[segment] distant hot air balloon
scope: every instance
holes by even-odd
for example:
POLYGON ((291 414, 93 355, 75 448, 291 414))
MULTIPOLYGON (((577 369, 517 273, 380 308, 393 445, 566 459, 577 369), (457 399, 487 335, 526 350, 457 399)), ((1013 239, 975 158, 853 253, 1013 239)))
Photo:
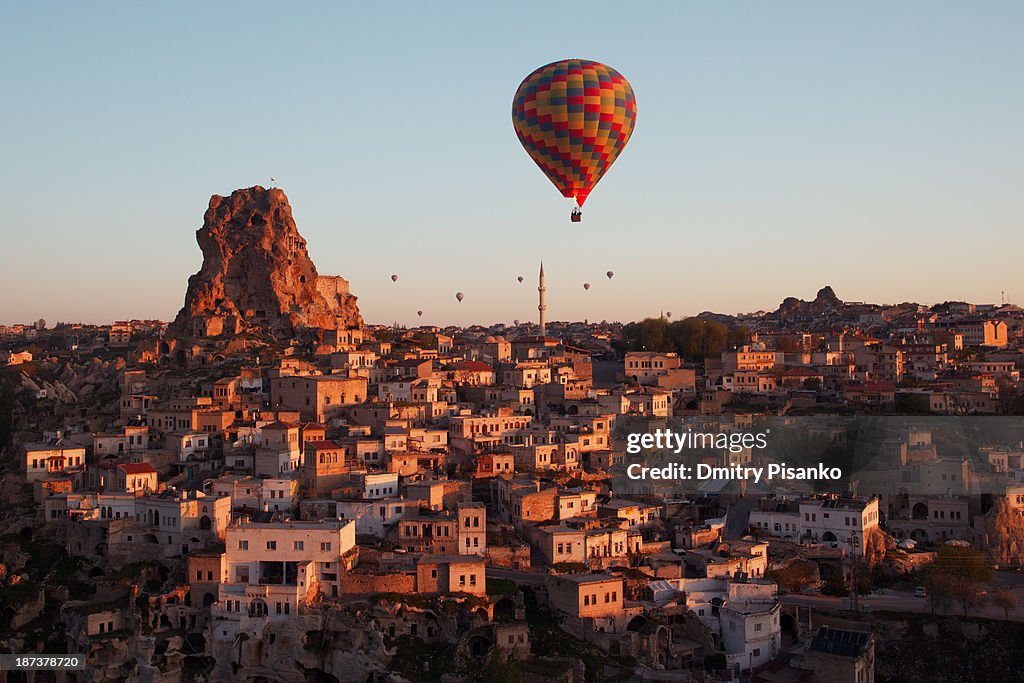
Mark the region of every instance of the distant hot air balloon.
POLYGON ((591 286, 589 282, 585 282, 583 285, 583 286, 585 290, 589 290, 591 286))
POLYGON ((519 326, 520 322, 518 319, 515 319, 513 322, 515 326, 519 326))
POLYGON ((397 274, 392 274, 391 277, 392 282, 397 282, 399 278, 397 274))
POLYGON ((667 312, 666 313, 666 317, 670 319, 672 316, 672 315, 671 311, 667 312))
POLYGON ((460 291, 456 293, 456 299, 460 302, 462 302, 464 298, 464 293, 460 291))
POLYGON ((423 312, 422 310, 418 310, 417 313, 418 316, 422 318, 423 312))
POLYGON ((518 282, 521 283, 524 281, 524 277, 522 276, 518 276, 518 282))
POLYGON ((614 275, 614 272, 610 270, 606 272, 606 275, 608 279, 612 279, 614 275))
POLYGON ((571 221, 581 221, 581 209, 590 193, 624 148, 634 128, 636 117, 636 101, 631 87, 624 77, 611 67, 590 60, 571 59, 555 62, 539 68, 525 78, 517 90, 512 105, 513 126, 523 147, 564 197, 574 200, 571 221))

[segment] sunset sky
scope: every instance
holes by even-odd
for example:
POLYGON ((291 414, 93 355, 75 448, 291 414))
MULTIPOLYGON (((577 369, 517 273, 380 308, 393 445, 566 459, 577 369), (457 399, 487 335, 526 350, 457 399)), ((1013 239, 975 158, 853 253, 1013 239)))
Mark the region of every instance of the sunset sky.
POLYGON ((549 319, 636 319, 665 310, 686 314, 773 309, 788 294, 810 299, 826 283, 844 300, 933 303, 953 298, 998 303, 1001 291, 1023 304, 1024 200, 1024 2, 836 3, 528 3, 4 3, 0 48, 3 75, 0 260, 0 322, 173 318, 202 256, 194 239, 210 197, 278 178, 320 273, 345 275, 368 322, 483 323, 536 316, 536 268, 543 257, 547 274, 549 319), (637 128, 625 152, 589 198, 581 224, 568 222, 569 207, 520 147, 510 121, 511 99, 520 81, 539 65, 567 57, 594 59, 616 67, 631 83, 637 95, 637 128))

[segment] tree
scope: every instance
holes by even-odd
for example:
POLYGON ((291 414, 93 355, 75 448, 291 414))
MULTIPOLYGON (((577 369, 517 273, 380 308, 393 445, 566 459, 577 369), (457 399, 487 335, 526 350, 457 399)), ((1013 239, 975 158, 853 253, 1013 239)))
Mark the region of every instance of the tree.
POLYGON ((979 583, 986 583, 992 581, 995 577, 995 572, 984 553, 971 547, 964 547, 943 545, 939 547, 936 561, 930 567, 931 571, 942 573, 955 578, 967 578, 979 583))
POLYGON ((670 323, 664 318, 649 318, 626 325, 622 331, 623 340, 619 350, 626 351, 636 351, 641 350, 663 352, 674 352, 689 360, 701 360, 705 358, 719 356, 725 349, 746 343, 750 338, 750 331, 745 327, 737 325, 730 325, 717 321, 692 317, 670 323))
POLYGON ((771 570, 767 573, 767 577, 775 581, 783 590, 793 593, 797 593, 820 582, 820 577, 814 562, 800 560, 795 560, 787 564, 771 570))
POLYGON ((976 580, 968 576, 961 576, 953 580, 951 587, 951 592, 954 600, 959 603, 963 611, 963 615, 967 616, 969 610, 982 606, 985 601, 984 597, 981 592, 981 584, 976 580))
POLYGON ((1005 619, 1008 619, 1009 611, 1017 609, 1019 603, 1016 595, 1010 589, 1002 589, 993 596, 993 603, 998 607, 1004 610, 1005 619))
POLYGON ((943 614, 947 614, 952 603, 952 596, 951 592, 953 580, 949 575, 941 573, 931 572, 925 576, 924 582, 928 592, 929 600, 932 614, 934 615, 937 609, 941 610, 943 614))

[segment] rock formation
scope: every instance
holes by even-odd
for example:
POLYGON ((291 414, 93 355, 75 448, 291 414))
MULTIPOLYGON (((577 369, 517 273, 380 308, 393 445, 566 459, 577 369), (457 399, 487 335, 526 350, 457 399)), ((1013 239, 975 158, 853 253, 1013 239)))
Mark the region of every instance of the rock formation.
POLYGON ((203 255, 203 267, 189 279, 185 302, 170 329, 171 336, 190 338, 229 336, 243 331, 282 340, 310 334, 318 329, 341 329, 362 327, 362 320, 354 297, 348 292, 348 282, 341 277, 319 275, 307 252, 305 239, 298 232, 287 197, 283 190, 255 187, 237 190, 227 197, 213 195, 204 217, 204 225, 195 233, 203 255))
POLYGON ((794 297, 787 297, 781 304, 775 314, 781 319, 790 319, 819 316, 836 311, 842 308, 844 304, 836 295, 830 286, 825 286, 817 292, 815 299, 811 301, 804 301, 794 297))

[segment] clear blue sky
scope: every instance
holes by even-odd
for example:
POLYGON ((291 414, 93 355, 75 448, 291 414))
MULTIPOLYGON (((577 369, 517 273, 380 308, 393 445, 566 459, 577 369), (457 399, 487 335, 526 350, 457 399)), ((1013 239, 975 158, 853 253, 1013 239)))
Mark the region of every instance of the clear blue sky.
POLYGON ((669 309, 677 317, 710 309, 730 313, 775 307, 787 294, 808 298, 827 283, 845 300, 936 302, 951 298, 996 302, 1002 290, 1024 303, 1021 260, 1024 174, 1024 2, 955 2, 605 3, 74 3, 6 1, 0 26, 0 60, 3 65, 0 280, 0 322, 173 317, 202 258, 194 238, 210 195, 279 179, 320 272, 347 276, 368 322, 488 322, 536 316, 535 274, 541 257, 547 266, 550 319, 634 319, 669 309), (582 224, 569 224, 566 203, 520 148, 510 122, 510 100, 521 79, 539 65, 570 56, 607 62, 630 79, 638 99, 638 123, 630 145, 588 200, 582 224))

